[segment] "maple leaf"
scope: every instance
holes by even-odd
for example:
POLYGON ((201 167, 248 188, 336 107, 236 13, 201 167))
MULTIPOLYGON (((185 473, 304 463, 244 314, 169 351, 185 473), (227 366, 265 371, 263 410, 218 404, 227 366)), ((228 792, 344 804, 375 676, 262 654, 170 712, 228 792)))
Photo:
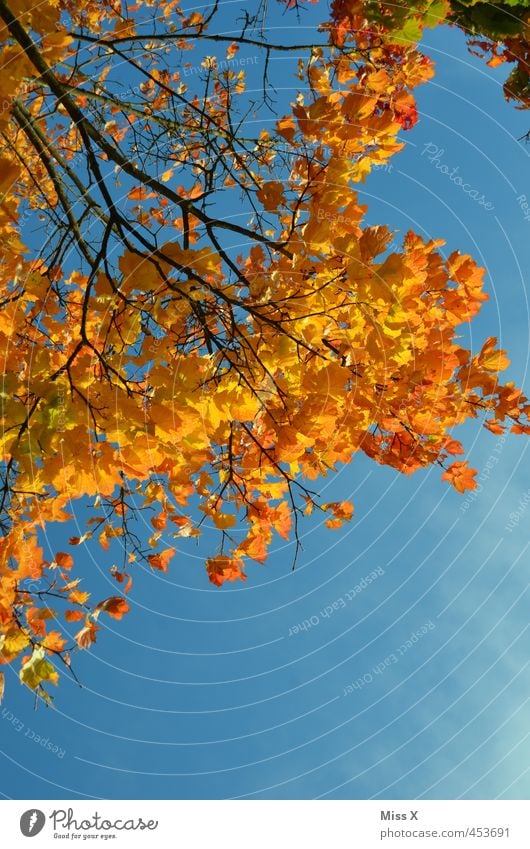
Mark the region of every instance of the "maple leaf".
POLYGON ((213 522, 218 529, 224 530, 236 526, 237 522, 236 516, 232 514, 226 514, 215 511, 213 511, 211 515, 213 522))
POLYGON ((129 611, 129 607, 125 599, 121 597, 115 597, 113 596, 99 603, 95 608, 92 614, 93 619, 96 620, 101 612, 106 612, 112 617, 119 620, 129 611))
POLYGON ((335 529, 341 527, 344 521, 350 521, 353 515, 354 507, 352 503, 348 501, 344 501, 340 502, 332 502, 320 505, 322 510, 332 512, 334 519, 330 519, 326 520, 325 525, 331 529, 335 529))
POLYGON ((72 603, 83 605, 87 602, 90 597, 90 593, 82 591, 75 589, 69 593, 68 598, 72 603))
POLYGON ((464 453, 464 450, 460 442, 449 437, 443 440, 443 447, 446 452, 452 455, 460 455, 464 453))
POLYGON ((480 363, 481 367, 489 372, 493 372, 497 373, 505 369, 509 366, 510 362, 506 355, 505 351, 494 347, 497 342, 496 337, 491 337, 486 340, 483 346, 480 353, 477 358, 478 363, 480 363))
POLYGON ((31 657, 22 666, 19 675, 20 681, 34 691, 41 686, 42 682, 49 682, 56 685, 58 681, 58 674, 52 664, 45 659, 45 649, 42 647, 38 647, 33 650, 31 657))
POLYGON ((147 559, 151 567, 163 572, 167 571, 169 562, 175 554, 175 548, 168 548, 158 554, 148 555, 147 559))
POLYGON ((262 527, 250 531, 246 538, 238 547, 238 554, 243 554, 261 564, 265 563, 267 556, 268 548, 272 535, 270 531, 267 527, 262 527))
POLYGON ((150 518, 151 523, 156 530, 162 530, 166 528, 167 524, 167 512, 162 511, 156 516, 150 518))
POLYGON ((284 539, 288 540, 289 538, 291 529, 293 524, 292 519, 291 511, 287 502, 283 501, 275 509, 272 521, 273 526, 279 535, 284 539))
POLYGON ((22 629, 14 627, 9 629, 0 636, 0 655, 3 662, 9 662, 21 652, 25 648, 29 645, 30 641, 28 634, 22 629))
POLYGON ((42 646, 49 652, 60 653, 62 652, 66 644, 66 640, 61 636, 60 632, 56 631, 50 631, 45 637, 42 642, 42 646))
POLYGON ((80 649, 88 649, 96 640, 96 634, 99 629, 94 622, 90 621, 87 616, 85 621, 85 625, 74 637, 75 641, 80 649))
POLYGON ((442 475, 442 480, 446 480, 452 484, 458 492, 463 493, 467 490, 473 490, 477 488, 477 484, 474 478, 478 472, 468 466, 467 461, 457 461, 450 466, 442 475))
POLYGON ((283 184, 277 181, 267 181, 262 188, 257 191, 256 195, 267 211, 275 211, 280 205, 285 203, 284 193, 284 188, 283 184))
POLYGON ((33 632, 37 635, 43 637, 46 632, 46 627, 45 622, 46 620, 55 618, 56 614, 53 610, 46 608, 29 607, 26 611, 26 617, 28 624, 33 632))
POLYGON ((232 557, 220 555, 214 558, 209 558, 206 562, 206 567, 210 581, 220 587, 225 581, 246 580, 247 577, 243 570, 243 564, 241 559, 237 557, 232 557))
POLYGON ((516 434, 521 434, 530 435, 530 426, 522 424, 516 423, 510 427, 510 432, 516 434))
POLYGON ((64 617, 66 621, 71 622, 78 621, 84 618, 85 614, 80 610, 66 610, 64 613, 64 617))
POLYGON ((504 427, 498 423, 495 419, 491 420, 484 421, 484 427, 494 434, 496 435, 500 435, 504 433, 504 427))
POLYGON ((277 132, 282 136, 286 138, 288 142, 292 142, 296 133, 296 124, 292 116, 287 116, 277 121, 277 132))
POLYGON ((65 569, 70 569, 73 567, 74 563, 72 556, 67 553, 63 552, 58 552, 55 556, 55 561, 60 568, 65 569))

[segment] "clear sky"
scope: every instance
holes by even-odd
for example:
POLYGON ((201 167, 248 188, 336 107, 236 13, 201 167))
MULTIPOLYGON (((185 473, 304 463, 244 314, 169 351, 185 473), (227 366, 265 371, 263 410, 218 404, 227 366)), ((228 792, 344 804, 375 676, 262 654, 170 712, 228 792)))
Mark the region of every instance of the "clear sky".
MULTIPOLYGON (((530 512, 527 439, 514 436, 503 439, 467 425, 458 432, 467 438, 471 463, 479 472, 480 491, 462 496, 440 481, 439 467, 406 478, 359 455, 351 465, 318 485, 324 499, 351 498, 357 507, 353 524, 332 533, 310 518, 302 529, 304 549, 295 570, 291 570, 292 546, 278 542, 266 566, 251 565, 246 585, 210 586, 200 558, 208 545, 182 547, 168 574, 137 569, 129 614, 120 623, 106 618, 94 649, 75 658, 82 690, 63 674, 53 710, 33 707, 33 698, 16 683, 16 669, 8 670, 7 695, 0 712, 1 787, 5 796, 34 799, 87 798, 528 798, 530 791, 530 740, 528 726, 528 531, 530 512), (373 581, 363 589, 361 579, 372 574, 373 581)), ((487 335, 498 335, 513 359, 508 376, 530 392, 527 372, 529 319, 525 273, 530 264, 530 227, 516 199, 529 191, 528 148, 515 140, 530 128, 530 117, 506 104, 501 94, 505 69, 491 70, 467 52, 462 34, 444 28, 429 34, 427 41, 438 68, 435 80, 418 91, 421 119, 413 131, 404 134, 406 149, 392 160, 392 169, 373 174, 361 189, 361 198, 371 206, 367 220, 446 239, 448 249, 472 253, 486 268, 490 299, 471 329, 462 328, 462 336, 478 349, 487 335), (446 164, 482 194, 493 210, 472 199, 436 165, 446 164)), ((117 592, 103 553, 76 559, 97 599, 117 592)), ((49 536, 50 549, 64 548, 64 526, 49 536)), ((279 72, 288 86, 294 61, 283 58, 279 72)))

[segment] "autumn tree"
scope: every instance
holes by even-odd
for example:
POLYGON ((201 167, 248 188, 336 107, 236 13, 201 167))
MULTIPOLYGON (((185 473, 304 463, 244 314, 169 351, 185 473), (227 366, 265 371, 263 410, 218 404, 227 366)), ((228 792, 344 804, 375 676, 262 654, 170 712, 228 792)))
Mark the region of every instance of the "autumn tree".
MULTIPOLYGON (((381 39, 389 43, 410 45, 420 41, 425 29, 445 24, 461 29, 467 35, 469 52, 484 57, 491 68, 507 63, 515 66, 510 72, 504 85, 504 92, 506 99, 515 103, 518 109, 530 108, 530 10, 526 1, 522 3, 517 0, 498 0, 494 2, 478 2, 474 0, 415 0, 414 4, 406 0, 394 0, 387 2, 376 0, 335 0, 332 4, 332 18, 342 38, 347 33, 357 39, 359 33, 367 33, 371 39, 381 39)), ((298 5, 298 0, 286 0, 291 5, 298 5)))
POLYGON ((393 235, 386 226, 366 226, 355 186, 403 147, 397 135, 416 124, 414 88, 433 76, 433 64, 413 45, 375 39, 367 28, 352 28, 335 12, 307 44, 276 42, 267 36, 266 4, 229 25, 217 2, 208 14, 183 12, 178 3, 138 3, 127 8, 98 0, 29 6, 22 0, 0 0, 2 85, 0 345, 3 353, 0 577, 0 662, 22 660, 20 680, 45 699, 61 662, 71 668, 71 653, 95 643, 99 616, 123 617, 135 567, 166 571, 179 545, 200 534, 204 522, 218 530, 219 544, 205 564, 214 585, 245 578, 249 562, 264 563, 274 535, 293 540, 298 554, 300 520, 318 510, 333 529, 352 518, 352 503, 318 499, 318 481, 359 452, 406 475, 434 464, 459 493, 477 486, 453 426, 472 418, 493 432, 528 432, 526 397, 512 384, 498 380, 509 360, 490 337, 476 353, 461 347, 457 327, 475 317, 485 299, 483 272, 468 255, 440 252, 443 243, 408 232, 399 251, 390 250, 393 235), (121 564, 109 563, 117 594, 95 603, 73 570, 79 545, 97 544, 105 554, 116 539, 121 545, 121 564), (88 498, 91 508, 86 526, 46 560, 39 533, 53 522, 69 522, 71 505, 88 498), (273 57, 295 57, 300 94, 280 107, 270 78, 273 57), (153 531, 148 540, 139 528, 146 517, 153 531))

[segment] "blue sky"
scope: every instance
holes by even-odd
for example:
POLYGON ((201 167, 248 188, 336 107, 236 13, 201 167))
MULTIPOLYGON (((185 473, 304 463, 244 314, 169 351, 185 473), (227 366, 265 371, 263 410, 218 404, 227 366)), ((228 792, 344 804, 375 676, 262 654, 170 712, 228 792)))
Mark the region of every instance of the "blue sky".
MULTIPOLYGON (((15 670, 8 670, 7 694, 0 712, 1 790, 12 798, 418 798, 527 798, 530 791, 530 740, 528 726, 528 529, 530 482, 527 474, 528 444, 524 437, 499 438, 470 425, 461 428, 481 490, 463 497, 441 481, 438 467, 407 479, 359 455, 352 464, 318 485, 323 499, 351 498, 357 507, 353 524, 332 533, 310 518, 302 530, 304 550, 293 572, 291 544, 278 543, 265 567, 251 566, 247 584, 216 589, 208 583, 201 558, 208 546, 182 548, 167 575, 138 569, 130 598, 132 610, 121 622, 105 619, 95 648, 75 659, 82 690, 63 674, 53 710, 33 709, 32 697, 18 685, 15 670), (359 590, 359 581, 372 573, 376 578, 359 590), (306 619, 312 627, 294 632, 306 619)), ((435 80, 417 91, 422 120, 404 138, 407 148, 392 160, 392 170, 375 172, 361 189, 361 199, 371 206, 367 220, 446 239, 448 249, 472 253, 487 269, 489 301, 471 328, 461 328, 462 336, 477 349, 487 335, 497 335, 513 359, 508 376, 528 390, 528 308, 525 272, 530 263, 530 221, 525 220, 517 198, 528 191, 528 148, 515 140, 528 129, 528 116, 502 100, 503 68, 493 72, 467 52, 462 34, 441 28, 427 36, 430 53, 438 63, 435 80), (436 161, 454 168, 495 207, 486 210, 436 167, 436 161), (443 150, 435 162, 425 152, 443 150)), ((97 598, 116 593, 105 555, 94 550, 78 560, 80 571, 97 598)), ((50 549, 64 548, 64 530, 50 532, 50 549)), ((283 58, 280 72, 286 81, 293 64, 283 58)))

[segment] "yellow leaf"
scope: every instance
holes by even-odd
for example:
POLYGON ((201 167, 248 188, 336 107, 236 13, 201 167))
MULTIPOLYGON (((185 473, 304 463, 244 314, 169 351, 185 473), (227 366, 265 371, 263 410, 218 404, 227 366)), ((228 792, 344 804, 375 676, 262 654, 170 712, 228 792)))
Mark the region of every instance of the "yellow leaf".
POLYGON ((30 642, 29 635, 19 628, 12 628, 0 637, 0 654, 6 659, 10 660, 20 653, 30 642))
POLYGON ((212 513, 212 519, 216 527, 223 530, 230 528, 235 526, 237 521, 235 515, 231 514, 226 514, 215 512, 212 513))
POLYGON ((34 691, 44 682, 48 681, 56 685, 59 677, 53 666, 49 661, 45 659, 46 653, 44 648, 40 647, 34 649, 30 659, 22 666, 19 675, 20 681, 34 691))
POLYGON ((73 590, 68 597, 71 602, 81 605, 86 603, 90 596, 90 593, 77 590, 73 590))
POLYGON ((165 243, 161 248, 160 253, 172 260, 176 263, 197 272, 198 275, 202 277, 212 274, 220 274, 220 259, 217 253, 208 247, 196 250, 182 248, 178 242, 165 243))

